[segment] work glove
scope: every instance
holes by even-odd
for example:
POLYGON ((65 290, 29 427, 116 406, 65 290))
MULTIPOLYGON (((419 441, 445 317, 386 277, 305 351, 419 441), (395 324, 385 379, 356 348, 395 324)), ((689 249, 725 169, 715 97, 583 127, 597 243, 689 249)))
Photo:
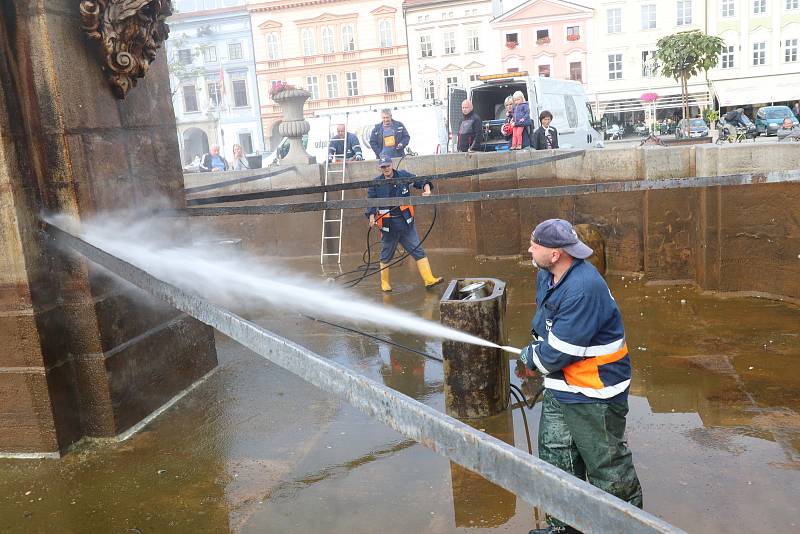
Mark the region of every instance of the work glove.
POLYGON ((535 369, 535 365, 533 362, 533 344, 529 344, 524 347, 518 357, 518 361, 527 369, 535 369))

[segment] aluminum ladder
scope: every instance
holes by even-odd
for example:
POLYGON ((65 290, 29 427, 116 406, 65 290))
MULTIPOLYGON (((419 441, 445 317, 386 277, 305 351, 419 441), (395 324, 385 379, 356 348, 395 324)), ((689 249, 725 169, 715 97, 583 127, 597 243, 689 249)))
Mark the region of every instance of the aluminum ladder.
MULTIPOLYGON (((341 264, 341 258, 344 209, 338 210, 323 210, 320 262, 323 266, 326 258, 336 256, 337 264, 341 264), (335 252, 330 251, 335 248, 335 252)), ((325 161, 324 185, 335 183, 345 183, 347 167, 347 131, 349 113, 345 113, 345 118, 344 122, 345 132, 343 143, 343 153, 339 161, 339 154, 335 154, 333 163, 327 153, 325 161)), ((329 122, 329 134, 328 147, 336 134, 331 134, 331 126, 329 122)), ((323 201, 334 200, 329 197, 329 192, 323 192, 323 201)), ((344 200, 344 190, 338 192, 338 200, 344 200)))

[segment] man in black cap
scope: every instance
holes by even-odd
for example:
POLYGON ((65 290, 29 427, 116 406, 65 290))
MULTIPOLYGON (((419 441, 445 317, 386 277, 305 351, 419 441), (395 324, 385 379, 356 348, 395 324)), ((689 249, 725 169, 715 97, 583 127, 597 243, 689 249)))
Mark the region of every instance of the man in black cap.
MULTIPOLYGON (((443 278, 433 276, 429 262, 421 243, 414 224, 414 208, 410 205, 379 207, 368 207, 365 213, 369 220, 370 227, 375 226, 381 230, 381 248, 380 257, 381 287, 383 291, 387 292, 392 290, 389 280, 389 272, 388 265, 394 256, 398 243, 416 260, 418 269, 426 288, 431 287, 441 282, 443 278)), ((382 183, 368 188, 368 198, 383 198, 410 197, 409 183, 390 184, 382 183)), ((393 168, 391 156, 382 156, 379 163, 382 174, 376 177, 376 181, 399 178, 412 178, 416 176, 410 172, 393 168)), ((423 190, 422 196, 430 196, 432 188, 432 182, 424 180, 413 181, 413 187, 423 190)))
MULTIPOLYGON (((621 314, 605 281, 591 263, 583 261, 594 252, 581 241, 570 223, 560 219, 550 219, 539 224, 532 232, 529 251, 534 265, 539 269, 537 277, 537 309, 532 322, 533 340, 520 354, 517 372, 518 377, 534 376, 536 370, 545 377, 538 441, 539 455, 541 459, 638 507, 642 507, 642 491, 624 435, 628 410, 627 399, 631 376, 631 369, 621 314)), ((548 515, 549 528, 532 530, 530 534, 573 533, 578 531, 548 515)))

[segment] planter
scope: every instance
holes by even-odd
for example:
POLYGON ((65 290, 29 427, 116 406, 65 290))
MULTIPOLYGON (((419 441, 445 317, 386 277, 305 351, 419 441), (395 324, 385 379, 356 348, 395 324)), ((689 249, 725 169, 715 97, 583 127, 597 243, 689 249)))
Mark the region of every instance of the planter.
POLYGON ((580 39, 580 35, 568 35, 567 37, 567 41, 577 41, 580 39))
POLYGON ((551 42, 550 38, 542 38, 544 39, 539 39, 535 42, 539 45, 545 44, 549 44, 551 42))
POLYGON ((513 49, 517 47, 518 45, 518 43, 514 42, 506 42, 506 47, 510 49, 513 49))
POLYGON ((303 112, 304 103, 312 95, 304 89, 288 88, 277 92, 272 95, 273 101, 281 107, 283 114, 283 119, 278 127, 278 131, 281 136, 288 138, 288 153, 282 160, 288 163, 299 163, 304 164, 315 163, 315 158, 307 153, 302 145, 302 136, 310 132, 310 124, 305 120, 303 112))

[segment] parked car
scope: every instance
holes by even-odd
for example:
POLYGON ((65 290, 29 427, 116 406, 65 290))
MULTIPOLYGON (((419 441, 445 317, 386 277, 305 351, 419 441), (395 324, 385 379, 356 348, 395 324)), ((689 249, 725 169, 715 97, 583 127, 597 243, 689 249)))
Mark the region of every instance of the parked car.
POLYGON ((687 126, 687 121, 689 124, 689 137, 693 138, 700 137, 704 137, 709 135, 709 130, 708 126, 702 118, 693 118, 691 119, 681 119, 679 122, 675 131, 675 137, 679 139, 682 138, 686 138, 687 126))
POLYGON ((792 119, 794 125, 797 126, 799 121, 788 106, 766 106, 759 109, 756 115, 755 125, 759 133, 767 136, 776 135, 778 130, 782 127, 783 120, 787 117, 792 119))

